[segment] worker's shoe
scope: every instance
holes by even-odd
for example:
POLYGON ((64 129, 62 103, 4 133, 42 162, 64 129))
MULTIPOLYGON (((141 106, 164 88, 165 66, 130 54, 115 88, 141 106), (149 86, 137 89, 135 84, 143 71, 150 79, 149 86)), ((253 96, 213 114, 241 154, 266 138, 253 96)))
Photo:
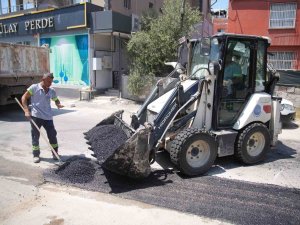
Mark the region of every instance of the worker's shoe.
POLYGON ((35 163, 39 163, 40 161, 40 157, 37 156, 33 158, 33 162, 35 163))

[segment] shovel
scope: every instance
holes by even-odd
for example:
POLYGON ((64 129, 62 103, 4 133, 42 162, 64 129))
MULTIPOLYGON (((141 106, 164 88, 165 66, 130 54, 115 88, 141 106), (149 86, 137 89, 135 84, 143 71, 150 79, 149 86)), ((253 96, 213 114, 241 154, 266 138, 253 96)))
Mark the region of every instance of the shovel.
MULTIPOLYGON (((28 118, 33 125, 34 125, 41 135, 44 140, 48 145, 50 149, 55 156, 58 160, 60 165, 59 164, 60 170, 61 168, 66 166, 66 163, 64 163, 54 149, 49 142, 46 136, 45 135, 40 129, 34 121, 30 118, 28 118)), ((21 103, 20 102, 16 97, 15 100, 17 102, 24 112, 25 112, 25 110, 21 103)), ((67 164, 69 164, 68 162, 67 164)))

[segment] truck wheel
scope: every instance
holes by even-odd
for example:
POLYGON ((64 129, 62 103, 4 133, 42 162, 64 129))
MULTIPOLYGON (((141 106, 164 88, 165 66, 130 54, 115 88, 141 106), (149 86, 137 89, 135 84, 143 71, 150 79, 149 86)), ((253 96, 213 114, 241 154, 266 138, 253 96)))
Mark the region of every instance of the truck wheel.
POLYGON ((208 171, 213 164, 217 156, 217 143, 212 135, 208 132, 203 131, 195 128, 188 128, 178 134, 172 142, 170 150, 170 154, 171 160, 175 165, 177 165, 181 172, 187 175, 191 176, 200 175, 208 171))
POLYGON ((246 164, 253 164, 263 160, 267 152, 269 151, 270 147, 270 134, 267 127, 263 124, 259 123, 255 123, 250 125, 241 131, 238 135, 235 146, 235 155, 237 159, 246 164))

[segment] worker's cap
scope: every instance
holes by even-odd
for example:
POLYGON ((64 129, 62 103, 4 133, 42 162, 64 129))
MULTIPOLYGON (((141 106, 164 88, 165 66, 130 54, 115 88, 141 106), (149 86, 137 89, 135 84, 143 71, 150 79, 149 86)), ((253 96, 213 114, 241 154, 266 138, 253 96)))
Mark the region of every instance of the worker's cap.
POLYGON ((53 73, 45 73, 42 78, 44 79, 48 77, 50 77, 52 80, 54 78, 53 73))

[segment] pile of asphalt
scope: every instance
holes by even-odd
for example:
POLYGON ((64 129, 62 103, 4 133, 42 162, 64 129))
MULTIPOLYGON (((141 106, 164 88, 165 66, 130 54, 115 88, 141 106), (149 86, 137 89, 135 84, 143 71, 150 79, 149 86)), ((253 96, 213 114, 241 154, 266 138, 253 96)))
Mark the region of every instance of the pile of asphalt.
POLYGON ((99 163, 103 163, 106 159, 114 153, 116 149, 126 142, 127 138, 126 134, 125 133, 122 129, 117 126, 113 125, 101 125, 93 128, 89 131, 86 133, 85 137, 88 141, 86 142, 91 146, 90 148, 94 153, 94 154, 99 162, 99 163))
POLYGON ((279 224, 299 224, 300 218, 300 189, 287 188, 271 185, 262 184, 233 180, 211 176, 206 176, 190 178, 178 174, 171 170, 153 170, 149 177, 141 180, 134 180, 127 177, 121 176, 102 169, 100 165, 93 161, 90 162, 96 169, 92 179, 87 183, 79 183, 61 176, 54 171, 49 170, 44 173, 45 181, 75 186, 84 189, 106 193, 116 194, 118 196, 143 202, 188 213, 237 224, 263 224, 265 225, 270 224, 274 225, 279 224))
POLYGON ((93 180, 94 179, 95 171, 95 167, 88 159, 82 158, 78 158, 80 159, 75 159, 67 161, 64 165, 55 170, 55 173, 62 179, 74 184, 79 183, 79 184, 83 183, 87 183, 93 180))

